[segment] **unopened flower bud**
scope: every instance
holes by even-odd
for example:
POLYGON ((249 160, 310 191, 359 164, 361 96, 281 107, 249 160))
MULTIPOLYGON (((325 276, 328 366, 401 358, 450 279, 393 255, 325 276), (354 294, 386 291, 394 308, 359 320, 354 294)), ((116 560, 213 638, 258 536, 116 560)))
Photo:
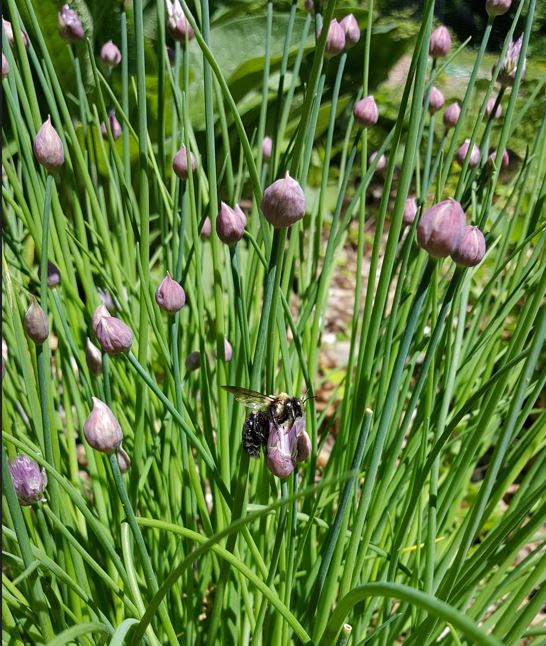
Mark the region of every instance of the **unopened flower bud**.
POLYGON ((373 126, 377 123, 379 115, 377 106, 374 97, 371 95, 362 99, 355 104, 353 109, 353 113, 356 123, 360 126, 366 128, 373 126))
POLYGON ((194 36, 194 31, 185 15, 179 0, 166 0, 167 30, 173 39, 181 43, 191 40, 194 36))
POLYGON ((480 263, 485 255, 486 249, 485 239, 482 232, 478 227, 469 225, 464 228, 463 234, 456 249, 451 255, 454 261, 458 264, 467 267, 475 266, 480 263))
POLYGON ((233 245, 243 237, 247 220, 245 215, 237 204, 233 209, 223 202, 221 202, 220 211, 216 219, 216 228, 217 234, 221 241, 228 245, 233 245))
POLYGON ((187 357, 185 361, 185 366, 188 371, 193 371, 199 369, 201 362, 201 356, 199 351, 192 351, 187 357))
POLYGON ((97 338, 102 347, 103 351, 111 355, 115 355, 121 353, 128 352, 133 342, 133 334, 130 328, 118 318, 110 316, 103 316, 100 320, 97 326, 96 333, 97 338))
POLYGON ((284 428, 272 423, 270 423, 266 455, 266 465, 270 472, 277 477, 282 478, 288 477, 295 470, 295 462, 293 458, 293 446, 294 442, 290 434, 285 432, 284 428))
MULTIPOLYGON (((489 118, 491 116, 495 107, 497 100, 495 97, 491 97, 488 101, 486 107, 486 113, 489 118)), ((492 118, 496 119, 500 119, 502 115, 502 106, 500 102, 497 107, 492 118)))
MULTIPOLYGON (((460 165, 462 166, 467 155, 470 145, 470 139, 467 138, 463 144, 459 148, 456 155, 456 158, 460 165)), ((477 145, 473 144, 468 163, 470 167, 474 167, 478 165, 480 161, 480 151, 477 145)))
MULTIPOLYGON (((380 174, 386 169, 387 165, 387 161, 386 157, 383 153, 378 160, 375 168, 375 172, 380 174)), ((367 163, 371 166, 377 158, 377 152, 373 152, 370 156, 367 163)))
MULTIPOLYGON (((108 112, 108 119, 110 128, 114 141, 118 139, 122 133, 122 129, 120 124, 116 117, 114 109, 108 112)), ((108 130, 105 122, 102 122, 100 127, 102 136, 104 140, 108 140, 108 130)))
POLYGON ((104 304, 102 304, 97 307, 92 317, 92 328, 96 336, 97 333, 97 328, 99 323, 102 318, 111 316, 110 312, 104 304))
POLYGON ((121 53, 118 47, 110 40, 103 45, 100 52, 100 58, 103 64, 111 68, 118 66, 121 61, 121 53))
POLYGON ((166 276, 157 289, 155 295, 156 302, 161 309, 172 315, 179 311, 185 305, 185 293, 183 288, 177 281, 173 280, 169 272, 167 272, 166 276))
MULTIPOLYGON (((13 28, 11 22, 6 20, 2 17, 2 23, 6 38, 10 47, 14 46, 15 39, 14 37, 13 28)), ((23 43, 24 47, 28 49, 29 42, 27 34, 21 30, 20 33, 23 43)))
POLYGON ((49 334, 49 326, 48 319, 44 311, 33 296, 31 296, 31 302, 30 306, 25 314, 24 321, 25 330, 30 339, 32 340, 37 344, 42 344, 47 338, 49 334))
POLYGON ((2 79, 6 79, 9 74, 9 62, 3 52, 2 54, 2 79))
MULTIPOLYGON (((505 169, 509 167, 510 160, 508 151, 505 148, 501 157, 501 169, 505 169)), ((489 150, 488 162, 491 166, 496 163, 496 159, 497 151, 493 148, 489 150)))
POLYGON ((271 157, 272 151, 272 142, 273 144, 271 137, 267 136, 265 136, 262 142, 262 151, 263 159, 268 161, 271 157))
MULTIPOLYGON (((188 152, 184 144, 182 145, 179 151, 174 155, 172 167, 175 173, 180 179, 186 180, 189 174, 188 165, 188 152)), ((191 150, 189 154, 192 172, 193 173, 196 169, 196 160, 191 150)))
POLYGON ((314 11, 314 0, 305 0, 304 5, 306 11, 310 13, 314 11))
POLYGON ((127 473, 131 466, 131 460, 129 456, 122 447, 121 444, 116 452, 116 459, 121 473, 127 473))
POLYGON ((91 447, 101 452, 110 453, 115 450, 120 446, 123 439, 123 434, 119 423, 110 408, 102 401, 97 398, 92 397, 93 407, 83 426, 84 436, 91 447))
POLYGON ((37 502, 44 502, 43 493, 47 484, 47 477, 45 469, 41 469, 37 463, 26 455, 22 454, 16 456, 14 460, 8 460, 8 466, 9 472, 13 483, 16 494, 21 505, 31 505, 37 502))
POLYGON ((310 456, 312 447, 310 438, 308 434, 304 429, 298 435, 297 440, 295 461, 298 463, 307 460, 310 456))
POLYGON ((225 339, 224 337, 224 355, 223 359, 227 362, 231 362, 233 355, 233 351, 232 346, 226 337, 225 339))
POLYGON ((201 229, 200 234, 201 239, 206 239, 210 238, 211 232, 211 221, 209 217, 207 216, 204 221, 201 229))
POLYGON ((413 223, 418 210, 416 198, 414 197, 408 197, 406 200, 403 211, 403 224, 408 226, 413 223))
POLYGON ((175 50, 171 47, 167 45, 166 48, 166 55, 170 65, 172 68, 175 64, 176 60, 176 55, 175 50))
MULTIPOLYGON (((55 287, 60 284, 61 280, 61 276, 59 268, 55 264, 48 260, 47 267, 47 287, 51 288, 55 287)), ((41 266, 40 268, 39 274, 41 278, 41 266)))
MULTIPOLYGON (((345 47, 345 31, 335 18, 330 23, 328 29, 325 48, 325 53, 327 57, 332 57, 342 52, 345 47)), ((322 30, 321 28, 317 34, 320 39, 320 37, 322 30)))
POLYGON ((444 124, 447 129, 454 128, 459 120, 461 109, 458 102, 454 102, 446 109, 443 116, 443 120, 444 124))
POLYGON ((77 13, 67 5, 66 3, 58 14, 58 18, 59 32, 61 36, 65 41, 73 43, 83 39, 85 36, 84 30, 80 19, 77 13))
POLYGON ((417 238, 419 245, 435 258, 443 258, 453 253, 457 248, 463 235, 466 223, 465 215, 460 203, 452 199, 448 199, 433 206, 422 215, 417 227, 417 238))
MULTIPOLYGON (((497 79, 499 83, 503 86, 511 87, 515 79, 523 41, 523 34, 521 34, 517 41, 512 41, 509 45, 504 59, 501 66, 497 79)), ((522 79, 526 69, 526 60, 524 59, 522 64, 523 68, 522 73, 522 79)))
POLYGON ((511 0, 486 0, 486 10, 489 16, 495 17, 506 14, 510 8, 511 4, 511 0))
POLYGON ((276 228, 288 227, 304 217, 306 205, 304 192, 298 182, 289 176, 288 171, 284 178, 277 180, 264 191, 261 206, 262 211, 267 221, 276 228))
POLYGON ((86 361, 89 371, 95 376, 101 375, 102 369, 102 354, 100 350, 87 338, 86 345, 86 361))
POLYGON ((440 110, 443 106, 445 101, 443 94, 439 89, 432 85, 429 96, 429 106, 428 108, 431 113, 434 113, 440 110))
POLYGON ((434 30, 431 34, 429 46, 429 52, 432 57, 435 58, 443 57, 447 55, 451 46, 451 37, 448 29, 444 26, 440 26, 434 30))
POLYGON ((361 33, 359 27, 358 23, 354 15, 352 13, 345 16, 340 22, 340 24, 344 31, 345 35, 345 46, 347 49, 354 46, 359 42, 361 33))
POLYGON ((36 160, 48 170, 52 172, 64 164, 64 150, 62 142, 51 122, 51 118, 49 115, 47 121, 43 123, 34 140, 33 148, 36 160))

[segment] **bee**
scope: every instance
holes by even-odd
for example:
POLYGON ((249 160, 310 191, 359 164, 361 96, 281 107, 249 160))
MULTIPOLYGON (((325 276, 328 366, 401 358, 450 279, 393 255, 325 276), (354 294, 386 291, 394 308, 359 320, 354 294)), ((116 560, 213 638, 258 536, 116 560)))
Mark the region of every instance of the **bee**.
POLYGON ((266 450, 269 434, 270 424, 280 427, 288 423, 292 424, 298 418, 303 416, 303 406, 306 400, 295 397, 291 397, 285 393, 276 396, 263 394, 243 388, 232 386, 222 386, 225 390, 235 395, 235 399, 252 410, 245 420, 242 433, 242 445, 246 453, 252 457, 259 457, 261 448, 266 450))

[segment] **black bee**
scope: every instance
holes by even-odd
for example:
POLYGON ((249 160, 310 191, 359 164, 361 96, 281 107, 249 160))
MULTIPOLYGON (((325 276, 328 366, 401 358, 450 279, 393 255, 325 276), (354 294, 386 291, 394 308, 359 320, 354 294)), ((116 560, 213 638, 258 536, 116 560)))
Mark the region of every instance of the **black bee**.
POLYGON ((280 426, 289 421, 294 422, 298 417, 302 417, 304 400, 289 396, 285 393, 275 396, 267 395, 243 388, 232 386, 222 386, 226 390, 235 395, 237 401, 252 409, 244 422, 242 434, 242 442, 243 448, 247 454, 253 457, 259 457, 261 448, 266 447, 269 434, 270 423, 280 426))

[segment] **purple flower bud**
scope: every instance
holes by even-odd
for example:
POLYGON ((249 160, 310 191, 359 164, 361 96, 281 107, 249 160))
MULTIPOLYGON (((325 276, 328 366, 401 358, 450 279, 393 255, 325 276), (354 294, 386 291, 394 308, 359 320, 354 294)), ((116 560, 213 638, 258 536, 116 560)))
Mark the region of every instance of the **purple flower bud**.
MULTIPOLYGON (((386 157, 383 153, 379 158, 374 172, 381 174, 385 170, 387 165, 387 161, 386 157)), ((368 163, 371 167, 377 157, 378 152, 374 152, 369 156, 368 163)))
POLYGON ((403 213, 403 224, 408 226, 413 223, 418 210, 416 198, 414 197, 408 197, 405 203, 403 213))
MULTIPOLYGON (((460 165, 462 166, 467 155, 470 145, 470 139, 467 138, 457 151, 456 158, 460 165)), ((469 166, 472 167, 477 166, 480 161, 480 151, 477 145, 473 144, 469 159, 469 166)))
POLYGON ((60 35, 66 42, 76 42, 83 39, 85 36, 84 30, 80 19, 77 13, 68 6, 66 3, 58 14, 58 22, 60 35))
MULTIPOLYGON (((172 167, 175 173, 180 179, 186 180, 189 174, 188 167, 188 153, 184 144, 182 145, 179 151, 174 155, 172 167)), ((190 159, 192 174, 196 169, 196 158, 190 150, 190 159)))
POLYGON ((443 94, 439 89, 432 85, 429 96, 429 108, 428 108, 431 113, 434 113, 440 110, 443 106, 445 101, 443 94))
POLYGON ((116 418, 110 408, 102 401, 92 396, 93 407, 83 426, 84 436, 91 447, 101 452, 110 453, 115 450, 120 446, 123 439, 123 435, 122 430, 116 418))
POLYGON ((128 352, 133 342, 133 334, 130 328, 118 318, 110 316, 105 316, 100 319, 96 329, 96 335, 98 340, 102 347, 103 351, 111 355, 115 355, 121 353, 128 352))
POLYGON ((227 338, 224 338, 224 357, 223 357, 226 362, 230 362, 232 360, 233 354, 233 350, 231 345, 227 338))
POLYGON ((347 49, 354 46, 359 42, 361 33, 359 27, 357 20, 352 13, 344 17, 340 22, 341 27, 343 28, 345 35, 345 46, 347 49))
POLYGON ((210 238, 211 232, 211 221, 208 215, 205 219, 200 232, 200 236, 202 239, 206 239, 210 238))
POLYGON ((110 312, 104 304, 101 304, 95 311, 92 317, 92 328, 96 336, 97 333, 97 328, 99 323, 102 318, 111 316, 110 312))
POLYGON ((111 68, 118 66, 121 61, 121 53, 118 47, 110 40, 102 46, 100 53, 100 58, 103 64, 111 68))
POLYGON ((177 281, 173 280, 169 272, 167 272, 166 276, 157 289, 155 296, 156 302, 161 309, 172 315, 179 311, 185 305, 185 293, 183 288, 177 281))
MULTIPOLYGON (((518 64, 521 53, 521 51, 523 40, 523 35, 522 33, 516 42, 512 41, 509 45, 498 75, 498 80, 501 85, 511 87, 515 79, 518 64)), ((523 62, 522 79, 526 69, 526 61, 524 58, 523 62)))
POLYGON ((24 324, 25 330, 29 338, 37 344, 42 344, 47 338, 49 334, 49 326, 48 319, 44 311, 33 296, 30 296, 31 303, 24 317, 24 324))
MULTIPOLYGON (((328 29, 325 48, 325 53, 327 57, 332 57, 342 52, 345 47, 345 31, 335 18, 330 23, 328 29)), ((322 30, 321 28, 316 35, 320 38, 322 30)))
MULTIPOLYGON (((486 113, 489 118, 491 116, 495 107, 497 99, 495 97, 491 97, 488 101, 486 107, 486 113)), ((496 119, 500 119, 502 115, 502 107, 501 103, 499 103, 492 118, 496 119)))
POLYGON ((243 237, 247 220, 245 215, 237 204, 233 209, 223 202, 221 202, 220 211, 216 219, 216 228, 217 234, 221 241, 228 245, 233 245, 243 237))
POLYGON ((314 11, 314 0, 305 0, 304 5, 306 11, 310 13, 314 11))
POLYGON ((88 368, 91 373, 96 376, 100 375, 102 371, 102 354, 100 350, 87 338, 86 345, 86 361, 88 368))
POLYGON ((108 290, 99 286, 97 289, 98 296, 101 303, 110 311, 114 310, 116 308, 116 304, 112 296, 108 290))
MULTIPOLYGON (((508 151, 504 148, 501 159, 501 169, 505 169, 509 167, 510 160, 508 151)), ((489 149, 488 163, 491 165, 495 164, 497 151, 493 148, 489 149)))
MULTIPOLYGON (((13 47, 15 42, 12 24, 8 21, 2 18, 2 23, 6 38, 10 47, 13 47)), ((21 30, 20 33, 23 43, 24 47, 28 49, 29 42, 27 34, 21 30)))
POLYGON ((194 31, 185 15, 179 0, 166 0, 167 29, 174 40, 183 43, 190 40, 194 37, 194 31))
POLYGON ((129 456, 122 447, 121 444, 116 452, 116 459, 121 473, 127 473, 131 466, 131 460, 129 456))
POLYGON ((44 502, 43 493, 47 484, 47 477, 45 469, 41 469, 37 463, 26 455, 22 454, 16 456, 15 459, 8 462, 8 467, 18 499, 21 505, 31 505, 37 502, 44 502))
POLYGON ((480 263, 484 256, 486 251, 486 246, 485 239, 482 232, 478 227, 469 225, 465 227, 460 241, 456 249, 451 255, 454 261, 458 264, 467 267, 475 266, 480 263))
POLYGON ((263 159, 268 161, 271 157, 272 151, 272 141, 271 137, 267 136, 265 136, 262 142, 262 151, 263 159))
POLYGON ((64 150, 62 142, 51 122, 51 118, 49 115, 47 121, 43 123, 34 140, 33 148, 36 160, 50 172, 54 171, 64 164, 64 150))
MULTIPOLYGON (((51 288, 55 287, 60 284, 61 280, 61 276, 59 268, 55 264, 48 260, 47 267, 47 287, 51 288)), ((39 274, 41 278, 41 267, 40 269, 39 274)))
POLYGON ((443 258, 451 254, 457 249, 464 232, 466 221, 464 212, 460 203, 452 199, 448 199, 433 206, 422 215, 417 227, 417 240, 420 246, 424 249, 434 258, 443 258))
POLYGON ((170 65, 174 67, 176 60, 175 51, 172 47, 168 46, 166 46, 166 54, 170 65))
POLYGON ((454 102, 448 107, 444 113, 443 118, 444 125, 448 129, 455 127, 460 117, 461 109, 458 102, 454 102))
POLYGON ((293 458, 294 440, 289 432, 285 431, 284 427, 270 422, 266 454, 266 464, 271 473, 280 478, 286 478, 295 470, 295 461, 293 458))
POLYGON ((494 17, 498 16, 503 15, 509 11, 511 4, 511 0, 486 0, 486 10, 489 16, 494 17))
POLYGON ((185 361, 185 366, 188 371, 194 371, 200 368, 201 361, 201 357, 200 352, 196 351, 192 351, 187 357, 185 361))
MULTIPOLYGON (((108 111, 108 119, 112 136, 115 142, 120 137, 122 133, 122 129, 120 124, 115 115, 115 110, 108 111)), ((102 122, 100 127, 102 136, 104 140, 108 140, 108 132, 107 127, 105 122, 102 122)))
POLYGON ((8 78, 7 77, 9 73, 9 62, 3 52, 2 55, 2 79, 8 78))
POLYGON ((432 57, 435 58, 443 57, 447 55, 451 46, 451 37, 448 29, 444 26, 440 26, 434 30, 431 34, 429 46, 429 52, 432 57))
POLYGON ((276 228, 281 228, 288 227, 304 217, 306 206, 305 196, 301 187, 297 181, 291 178, 287 171, 285 177, 277 180, 264 191, 261 206, 262 211, 267 221, 276 228))
POLYGON ((354 105, 353 112, 354 118, 358 125, 365 128, 371 127, 377 123, 379 115, 377 106, 374 98, 371 94, 370 96, 363 98, 354 105))
POLYGON ((304 461, 310 457, 312 447, 310 437, 304 429, 297 437, 296 452, 295 460, 297 464, 298 463, 304 461))

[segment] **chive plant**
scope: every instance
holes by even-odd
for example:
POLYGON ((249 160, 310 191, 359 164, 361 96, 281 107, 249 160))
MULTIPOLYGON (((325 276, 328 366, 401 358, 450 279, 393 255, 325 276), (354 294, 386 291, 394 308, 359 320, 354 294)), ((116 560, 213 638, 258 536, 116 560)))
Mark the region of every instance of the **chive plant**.
POLYGON ((495 17, 510 10, 510 0, 486 1, 489 18, 480 43, 454 47, 449 31, 435 21, 433 0, 424 1, 408 54, 409 68, 388 116, 381 89, 372 85, 375 52, 381 47, 382 18, 372 0, 352 18, 332 1, 293 3, 285 14, 269 0, 251 20, 260 41, 260 57, 249 60, 257 93, 242 89, 242 70, 228 74, 219 41, 223 29, 245 18, 215 13, 209 1, 138 0, 111 11, 108 34, 93 27, 94 3, 74 3, 58 16, 69 78, 56 67, 59 39, 36 0, 5 0, 3 30, 2 315, 3 628, 9 643, 226 644, 545 644, 546 413, 544 408, 546 313, 546 124, 544 79, 525 83, 537 0, 520 0, 492 71, 484 63, 495 17), (337 367, 336 387, 323 355, 330 291, 345 252, 355 247, 346 360, 337 367), (250 412, 224 389, 225 385, 289 397, 250 412), (456 98, 449 91, 454 64, 469 51, 474 58, 467 85, 456 98), (538 114, 535 137, 511 151, 522 123, 538 114), (442 102, 437 85, 452 98, 445 119, 435 114, 442 102), (345 84, 348 64, 359 70, 359 87, 345 84), (244 433, 262 429, 256 445, 241 442, 244 433), (303 408, 282 417, 287 401, 303 408), (371 189, 379 184, 382 198, 375 205, 371 189), (32 332, 46 320, 49 336, 32 332), (29 312, 41 311, 34 327, 29 312))

